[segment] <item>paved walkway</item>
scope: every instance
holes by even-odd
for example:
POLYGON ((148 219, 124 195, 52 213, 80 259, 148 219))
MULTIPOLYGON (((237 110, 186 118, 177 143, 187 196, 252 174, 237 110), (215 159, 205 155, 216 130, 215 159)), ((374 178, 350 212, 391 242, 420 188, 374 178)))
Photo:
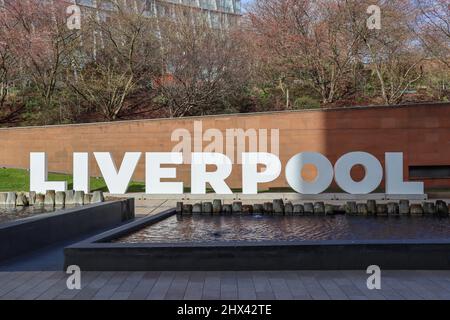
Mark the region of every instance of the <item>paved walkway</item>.
POLYGON ((217 300, 221 299, 230 300, 242 299, 246 300, 301 299, 380 299, 443 299, 450 300, 450 271, 386 271, 382 273, 382 290, 369 291, 366 286, 367 275, 362 271, 319 271, 221 272, 92 272, 82 273, 82 289, 70 291, 66 286, 67 275, 60 271, 50 272, 0 272, 0 299, 38 299, 42 300, 61 299, 122 299, 217 300))
MULTIPOLYGON (((58 244, 24 257, 19 257, 0 266, 0 300, 23 299, 125 299, 216 300, 220 299, 231 300, 243 299, 245 300, 300 299, 443 299, 450 300, 450 271, 382 271, 382 289, 372 291, 367 289, 366 283, 368 275, 363 271, 288 271, 214 272, 82 272, 82 290, 68 290, 66 286, 67 275, 61 271, 63 262, 62 249, 66 244, 58 244)), ((141 217, 154 214, 174 207, 176 200, 137 200, 136 205, 136 214, 141 217)))
POLYGON ((169 209, 175 208, 177 204, 177 200, 136 200, 135 207, 135 213, 137 217, 142 217, 150 215, 154 215, 169 209))

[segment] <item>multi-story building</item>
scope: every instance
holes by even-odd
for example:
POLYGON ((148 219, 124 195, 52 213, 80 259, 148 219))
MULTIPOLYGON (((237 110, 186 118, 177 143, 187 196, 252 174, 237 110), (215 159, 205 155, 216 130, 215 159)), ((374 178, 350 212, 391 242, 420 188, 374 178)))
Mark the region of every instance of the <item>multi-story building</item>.
MULTIPOLYGON (((132 9, 141 12, 147 16, 155 16, 159 17, 166 16, 172 16, 176 14, 177 10, 184 9, 197 13, 205 17, 212 28, 225 28, 237 25, 241 16, 241 0, 116 0, 124 3, 132 9)), ((69 2, 75 3, 83 7, 99 9, 102 15, 107 15, 108 11, 113 10, 114 6, 111 0, 73 0, 69 2)))

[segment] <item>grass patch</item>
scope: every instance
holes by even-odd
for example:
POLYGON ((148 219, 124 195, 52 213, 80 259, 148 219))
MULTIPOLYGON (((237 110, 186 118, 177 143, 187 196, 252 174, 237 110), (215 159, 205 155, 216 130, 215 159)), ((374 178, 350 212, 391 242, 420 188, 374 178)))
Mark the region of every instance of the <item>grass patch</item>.
MULTIPOLYGON (((28 170, 18 169, 0 168, 0 192, 16 191, 18 192, 22 191, 27 192, 29 191, 29 174, 28 170)), ((64 174, 49 173, 49 181, 67 181, 69 190, 73 189, 73 176, 64 174)), ((90 179, 91 191, 99 191, 108 192, 104 178, 93 178, 90 179)), ((137 193, 145 192, 145 184, 142 182, 131 182, 128 189, 128 192, 137 193)))
MULTIPOLYGON (((29 190, 29 174, 28 170, 18 169, 0 168, 0 192, 5 192, 12 191, 21 192, 19 191, 28 192, 29 190)), ((67 181, 69 190, 73 189, 73 178, 71 175, 63 174, 49 173, 49 181, 67 181)), ((90 181, 91 191, 99 191, 108 192, 104 178, 96 178, 92 177, 90 181)), ((145 182, 136 182, 134 181, 130 183, 128 190, 129 193, 145 193, 145 182)), ((295 192, 292 188, 272 188, 268 190, 261 190, 260 193, 284 193, 295 192)), ((426 190, 426 192, 450 192, 450 189, 446 188, 431 188, 426 190)), ((336 188, 331 188, 326 191, 326 193, 342 193, 343 191, 336 188)), ((231 189, 235 193, 242 193, 242 189, 236 189, 231 189)), ((190 193, 191 191, 189 187, 184 188, 184 193, 190 193)), ((379 193, 384 193, 385 191, 379 188, 374 192, 379 193)), ((206 193, 215 193, 212 189, 208 188, 206 193)))

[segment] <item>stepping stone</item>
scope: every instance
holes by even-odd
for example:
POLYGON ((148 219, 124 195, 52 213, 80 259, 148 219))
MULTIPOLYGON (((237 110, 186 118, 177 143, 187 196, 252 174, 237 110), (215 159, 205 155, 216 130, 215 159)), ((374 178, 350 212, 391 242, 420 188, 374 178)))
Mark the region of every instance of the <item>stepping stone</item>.
POLYGON ((264 206, 261 204, 254 204, 253 207, 253 212, 254 214, 258 214, 263 215, 264 213, 264 206))
POLYGON ((29 204, 29 202, 25 194, 25 193, 20 192, 22 193, 17 194, 16 202, 16 206, 23 207, 30 205, 29 204))
MULTIPOLYGON (((84 197, 84 203, 85 205, 90 204, 95 202, 92 202, 93 196, 94 195, 89 194, 85 194, 84 197)), ((99 203, 103 201, 98 201, 100 202, 96 202, 94 203, 99 203)))
POLYGON ((84 191, 75 191, 74 200, 74 204, 77 205, 84 205, 84 193, 85 195, 84 191))
POLYGON ((424 212, 423 211, 423 207, 419 204, 412 204, 410 207, 410 214, 416 216, 420 215, 421 216, 422 216, 424 212))
POLYGON ((330 216, 335 215, 335 206, 329 204, 325 204, 325 215, 330 216))
POLYGON ((273 203, 267 202, 264 205, 264 214, 267 215, 273 215, 273 203))
POLYGON ((317 215, 324 215, 325 213, 325 206, 324 202, 316 202, 314 205, 314 213, 317 215))
POLYGON ((276 199, 274 200, 273 201, 273 211, 274 215, 279 216, 285 215, 284 214, 284 203, 282 199, 276 199))
POLYGON ((434 203, 430 202, 424 202, 423 205, 423 210, 425 215, 434 215, 436 212, 436 208, 434 203))
MULTIPOLYGON (((90 202, 91 203, 101 203, 105 201, 103 192, 101 191, 94 191, 92 198, 90 202)), ((86 205, 86 202, 85 203, 86 205)))
POLYGON ((293 211, 294 216, 303 216, 305 212, 304 207, 304 206, 300 204, 296 204, 295 206, 294 204, 294 213, 293 211))
POLYGON ((0 205, 6 205, 7 199, 8 194, 6 193, 0 193, 0 205))
POLYGON ((72 190, 68 190, 66 191, 65 192, 65 204, 68 205, 75 205, 75 192, 72 190))
POLYGON ((376 215, 377 213, 377 204, 375 200, 369 200, 367 201, 368 213, 370 215, 376 215))
POLYGON ((313 203, 305 203, 304 206, 304 214, 307 215, 313 215, 314 213, 314 207, 313 203))
POLYGON ((213 201, 213 214, 216 215, 220 215, 222 211, 222 201, 217 199, 213 201))
POLYGON ((358 215, 367 216, 368 214, 368 210, 369 212, 367 204, 360 203, 356 205, 358 206, 357 207, 358 215))
POLYGON ((223 215, 232 215, 233 213, 232 205, 227 204, 222 206, 222 211, 223 215))
POLYGON ((347 211, 346 206, 347 208, 346 204, 342 205, 336 205, 332 206, 334 207, 334 214, 345 215, 346 213, 346 209, 347 211))
POLYGON ((353 215, 357 214, 358 212, 357 207, 357 203, 353 201, 350 201, 346 203, 346 214, 353 215))
MULTIPOLYGON (((32 191, 30 191, 29 194, 28 198, 29 202, 29 205, 33 205, 35 204, 36 196, 36 192, 32 191)), ((1 204, 1 200, 0 202, 1 204)))
POLYGON ((442 201, 443 200, 440 200, 436 201, 436 212, 439 217, 445 217, 449 216, 449 208, 446 202, 442 201))
POLYGON ((55 205, 59 207, 64 207, 65 205, 65 197, 66 193, 64 192, 57 192, 55 196, 55 205))
POLYGON ((404 215, 409 215, 410 213, 410 204, 409 200, 400 200, 399 203, 399 214, 404 215))
POLYGON ((201 215, 202 213, 202 211, 203 207, 201 203, 197 203, 193 205, 192 214, 195 215, 201 215))
POLYGON ((7 193, 6 206, 11 207, 15 207, 16 205, 17 196, 15 192, 9 192, 7 193))
POLYGON ((193 206, 190 204, 183 204, 183 215, 190 216, 192 215, 193 210, 193 206))
POLYGON ((284 209, 286 217, 287 216, 292 216, 294 213, 294 207, 292 203, 291 202, 287 202, 285 205, 284 209))
POLYGON ((201 205, 203 206, 202 209, 202 213, 205 215, 212 215, 213 213, 213 204, 210 202, 205 202, 201 205))
POLYGON ((252 215, 253 213, 253 206, 251 205, 243 205, 242 208, 242 214, 245 215, 252 215))
POLYGON ((41 207, 45 205, 45 195, 41 194, 37 194, 36 197, 34 206, 37 207, 41 207))
POLYGON ((183 202, 177 202, 176 207, 176 211, 177 215, 182 215, 183 213, 183 202))
POLYGON ((53 207, 55 206, 55 202, 56 192, 53 190, 48 190, 45 195, 45 203, 44 201, 45 206, 53 207))
POLYGON ((377 216, 386 216, 387 218, 388 214, 388 208, 386 204, 377 204, 377 216))
POLYGON ((232 213, 235 214, 241 214, 242 212, 242 202, 233 202, 232 207, 232 213))
POLYGON ((399 205, 397 203, 391 202, 387 204, 387 207, 388 215, 393 215, 391 216, 399 215, 399 205))

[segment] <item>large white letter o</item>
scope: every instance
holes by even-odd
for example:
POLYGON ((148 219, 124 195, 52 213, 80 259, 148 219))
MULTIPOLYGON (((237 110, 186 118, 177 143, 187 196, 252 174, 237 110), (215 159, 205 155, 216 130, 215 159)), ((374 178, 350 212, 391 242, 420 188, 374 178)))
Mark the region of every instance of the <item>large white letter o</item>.
POLYGON ((286 179, 290 186, 297 192, 303 194, 319 194, 327 190, 330 186, 333 180, 334 173, 332 164, 330 162, 326 157, 319 153, 305 152, 296 155, 290 159, 286 167, 286 179), (307 164, 313 164, 317 169, 317 178, 312 182, 305 181, 302 176, 302 169, 307 164))
POLYGON ((381 184, 383 177, 383 169, 379 160, 369 153, 363 152, 354 152, 343 155, 335 164, 335 180, 339 187, 346 192, 352 194, 368 194, 376 190, 381 184), (365 172, 365 176, 363 180, 357 182, 352 179, 351 174, 351 169, 357 165, 363 165, 365 172))

